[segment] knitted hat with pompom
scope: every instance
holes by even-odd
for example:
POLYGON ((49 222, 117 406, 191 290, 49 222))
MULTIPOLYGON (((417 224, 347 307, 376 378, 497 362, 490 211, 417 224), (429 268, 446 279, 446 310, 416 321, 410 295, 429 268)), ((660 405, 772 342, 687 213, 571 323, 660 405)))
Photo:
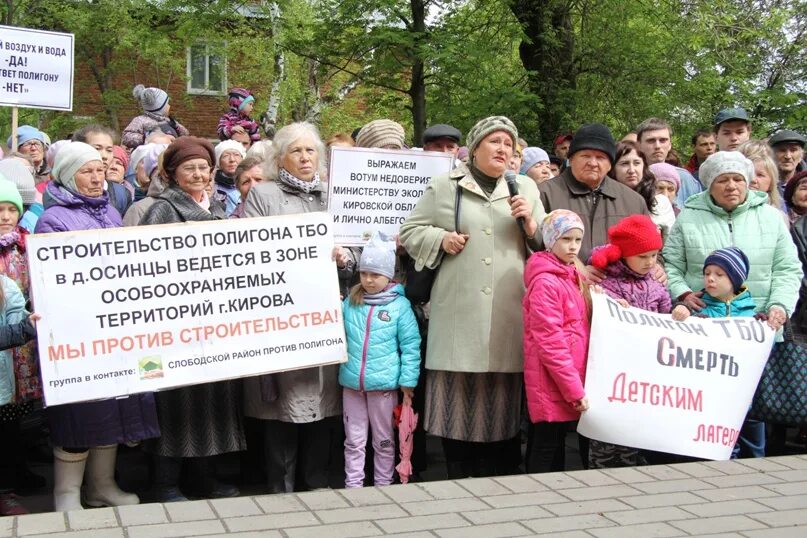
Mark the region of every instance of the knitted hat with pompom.
POLYGON ((590 261, 591 265, 599 269, 603 269, 609 265, 623 258, 637 255, 656 250, 661 250, 663 243, 662 238, 657 226, 648 215, 632 215, 622 220, 608 230, 609 243, 596 249, 592 253, 590 261))

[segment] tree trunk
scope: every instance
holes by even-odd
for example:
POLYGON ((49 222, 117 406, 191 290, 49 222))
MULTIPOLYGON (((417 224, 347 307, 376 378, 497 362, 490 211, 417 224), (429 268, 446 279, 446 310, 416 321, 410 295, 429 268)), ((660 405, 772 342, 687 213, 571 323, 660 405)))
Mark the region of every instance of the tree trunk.
POLYGON ((512 0, 511 10, 522 25, 527 39, 520 44, 519 51, 522 62, 528 73, 528 83, 530 90, 540 98, 540 119, 539 123, 540 143, 551 152, 553 139, 560 132, 571 129, 567 119, 575 116, 575 95, 577 71, 574 63, 575 53, 575 39, 571 16, 573 2, 569 0, 512 0))
POLYGON ((316 100, 314 104, 308 108, 305 119, 307 121, 316 124, 320 123, 322 113, 326 107, 341 103, 350 93, 354 89, 358 86, 361 81, 359 78, 353 78, 339 88, 335 95, 323 97, 317 88, 316 100))
MULTIPOLYGON (((108 90, 112 87, 112 73, 109 66, 112 60, 112 50, 106 47, 103 52, 103 79, 105 88, 108 90)), ((112 106, 109 104, 107 95, 102 94, 102 98, 104 103, 104 107, 110 119, 110 125, 114 131, 120 133, 121 131, 119 116, 117 107, 112 106)))
POLYGON ((110 125, 116 132, 120 132, 120 125, 117 110, 109 104, 107 92, 111 89, 110 73, 107 67, 111 58, 111 51, 106 48, 100 56, 101 65, 99 66, 97 58, 95 58, 90 50, 81 48, 81 51, 97 85, 104 109, 110 121, 110 125))
POLYGON ((14 13, 15 9, 14 0, 6 0, 6 11, 4 19, 3 24, 7 26, 12 26, 14 21, 14 13))
POLYGON ((413 62, 411 76, 411 82, 409 92, 412 102, 411 108, 413 124, 413 144, 419 147, 422 143, 423 132, 426 128, 426 91, 424 65, 421 48, 427 36, 426 31, 426 12, 424 0, 410 0, 412 15, 412 25, 410 30, 414 35, 413 62))
MULTIPOLYGON (((277 126, 281 96, 280 95, 280 87, 285 75, 285 55, 281 48, 275 45, 273 81, 266 111, 260 118, 262 126, 267 138, 272 140, 277 130, 277 126)), ((271 29, 271 37, 275 39, 278 34, 278 26, 281 14, 279 6, 275 3, 270 7, 271 29)))

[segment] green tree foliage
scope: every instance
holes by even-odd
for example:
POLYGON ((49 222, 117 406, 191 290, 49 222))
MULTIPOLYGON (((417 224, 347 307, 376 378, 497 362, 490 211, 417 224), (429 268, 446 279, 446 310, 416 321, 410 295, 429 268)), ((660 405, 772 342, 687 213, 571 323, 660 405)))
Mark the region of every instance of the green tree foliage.
POLYGON ((528 35, 521 45, 521 55, 530 77, 529 87, 543 100, 545 112, 541 114, 541 138, 548 144, 553 134, 594 120, 610 125, 620 137, 648 116, 661 116, 669 119, 678 135, 678 147, 686 147, 685 137, 699 127, 709 126, 717 110, 729 106, 744 106, 754 115, 760 137, 783 125, 804 129, 807 106, 804 78, 807 61, 807 3, 803 0, 638 0, 630 3, 613 0, 590 0, 583 2, 564 0, 514 0, 510 5, 528 35))
MULTIPOLYGON (((184 63, 175 56, 181 49, 181 40, 176 39, 178 27, 159 10, 142 2, 130 0, 101 1, 41 0, 16 1, 14 24, 75 34, 76 65, 86 65, 102 98, 101 106, 105 114, 104 120, 119 130, 118 112, 121 106, 131 100, 131 86, 121 87, 119 80, 132 77, 135 70, 142 64, 152 66, 157 83, 167 85, 173 77, 184 76, 184 63)), ((81 103, 82 95, 76 95, 77 102, 81 103)))
MULTIPOLYGON (((188 0, 7 0, 0 15, 9 24, 75 32, 77 60, 89 66, 102 96, 102 120, 115 126, 120 108, 130 103, 136 70, 149 69, 156 84, 185 77, 185 46, 201 40, 224 40, 230 68, 228 78, 230 85, 250 85, 257 95, 260 112, 266 111, 275 125, 306 119, 320 124, 324 135, 349 131, 381 116, 402 122, 416 144, 426 124, 448 121, 466 132, 479 118, 496 113, 511 116, 528 142, 548 148, 555 134, 595 120, 607 123, 619 137, 649 116, 663 116, 673 124, 678 148, 686 148, 688 135, 697 128, 709 126, 716 111, 727 106, 745 106, 755 118, 755 133, 762 136, 782 126, 807 130, 807 0, 432 0, 278 0, 274 1, 188 0)), ((23 111, 23 118, 67 127, 74 121, 68 114, 23 111)))

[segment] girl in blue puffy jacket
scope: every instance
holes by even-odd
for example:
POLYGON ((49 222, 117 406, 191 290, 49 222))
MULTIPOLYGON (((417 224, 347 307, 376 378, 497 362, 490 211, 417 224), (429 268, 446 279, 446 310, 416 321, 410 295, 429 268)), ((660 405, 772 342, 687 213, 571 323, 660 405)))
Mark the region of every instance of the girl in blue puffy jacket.
POLYGON ((362 487, 364 479, 365 451, 369 428, 372 432, 372 442, 374 450, 374 485, 390 485, 393 479, 395 448, 393 425, 393 411, 398 402, 398 388, 403 393, 404 401, 410 403, 418 381, 420 364, 420 335, 415 316, 400 284, 392 282, 395 265, 395 242, 378 233, 369 240, 362 253, 359 266, 361 282, 353 287, 343 306, 343 311, 349 360, 340 366, 339 381, 343 388, 343 415, 345 430, 345 460, 346 488, 362 487))

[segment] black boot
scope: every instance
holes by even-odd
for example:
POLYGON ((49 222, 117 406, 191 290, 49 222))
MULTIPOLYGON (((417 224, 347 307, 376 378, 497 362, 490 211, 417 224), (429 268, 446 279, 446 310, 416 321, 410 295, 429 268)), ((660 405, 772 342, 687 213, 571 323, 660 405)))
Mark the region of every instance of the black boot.
POLYGON ((473 474, 473 462, 469 460, 462 461, 446 461, 447 479, 453 480, 471 477, 473 474))
POLYGON ((179 480, 182 467, 182 460, 179 458, 174 458, 156 455, 152 455, 153 469, 153 477, 152 486, 148 493, 147 498, 154 502, 164 503, 173 502, 179 502, 188 500, 182 493, 179 487, 179 480))
POLYGON ((237 497, 240 493, 238 488, 230 484, 226 484, 221 482, 217 479, 216 472, 215 456, 203 457, 189 458, 189 464, 193 494, 197 497, 214 499, 221 498, 237 497))

